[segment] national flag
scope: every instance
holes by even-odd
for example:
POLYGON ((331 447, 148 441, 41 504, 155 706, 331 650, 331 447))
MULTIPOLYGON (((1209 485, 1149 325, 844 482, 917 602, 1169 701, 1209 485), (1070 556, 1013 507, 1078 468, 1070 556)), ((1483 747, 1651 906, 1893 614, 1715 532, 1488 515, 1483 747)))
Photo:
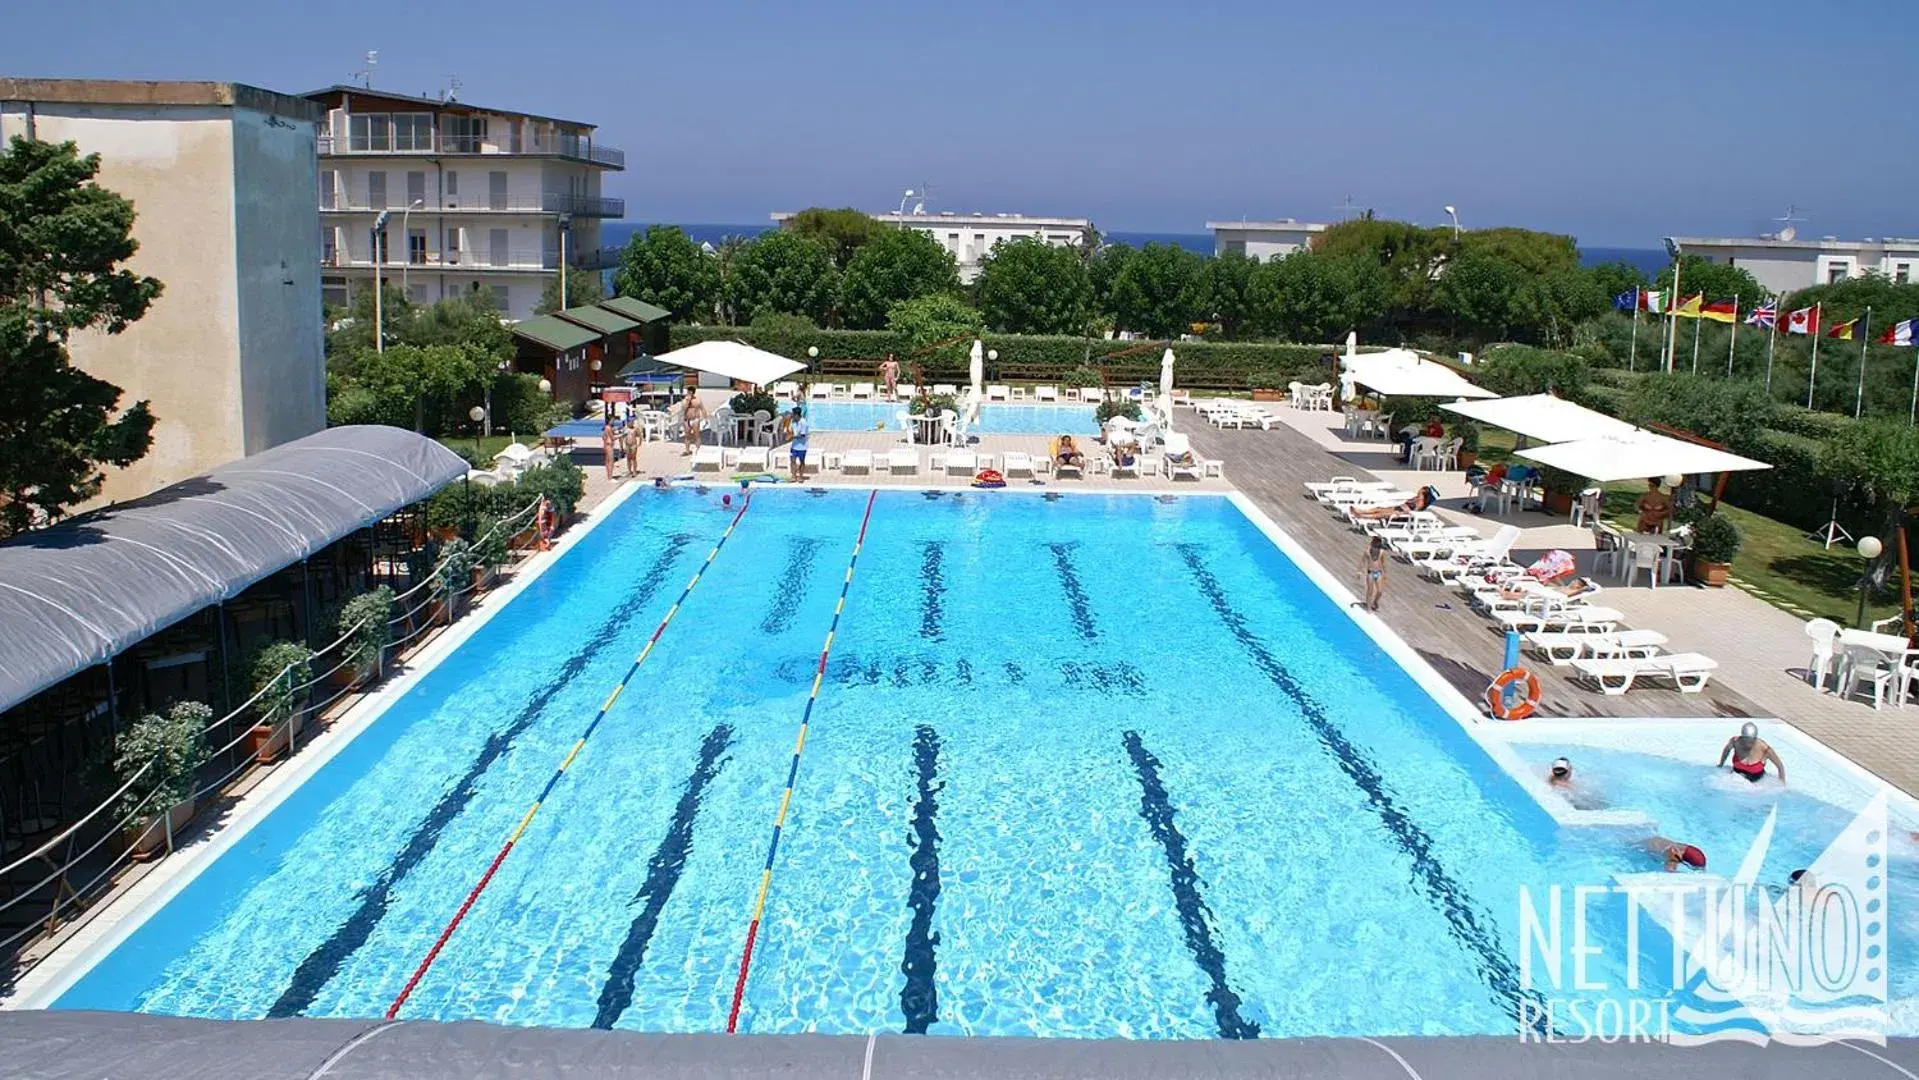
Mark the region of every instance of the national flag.
POLYGON ((1859 320, 1855 318, 1833 326, 1826 333, 1826 337, 1842 340, 1853 340, 1855 327, 1859 320))
POLYGON ((1724 323, 1732 323, 1737 321, 1737 308, 1736 301, 1715 301, 1703 305, 1700 311, 1700 317, 1707 319, 1724 323))
POLYGON ((1695 294, 1680 300, 1673 309, 1671 313, 1677 317, 1700 318, 1703 299, 1703 294, 1695 294))
POLYGON ((1639 290, 1635 288, 1619 293, 1613 301, 1615 309, 1622 311, 1633 311, 1639 306, 1639 290))
POLYGON ((1817 334, 1819 327, 1819 308, 1815 306, 1791 311, 1787 317, 1787 329, 1790 334, 1817 334))
POLYGON ((1777 320, 1777 308, 1774 302, 1770 301, 1753 309, 1744 320, 1747 325, 1766 328, 1774 328, 1777 320))
POLYGON ((1640 310, 1655 314, 1663 313, 1665 309, 1666 294, 1661 290, 1640 290, 1640 310))
POLYGON ((1876 341, 1881 344, 1910 347, 1919 345, 1919 319, 1910 319, 1895 323, 1883 333, 1876 341))

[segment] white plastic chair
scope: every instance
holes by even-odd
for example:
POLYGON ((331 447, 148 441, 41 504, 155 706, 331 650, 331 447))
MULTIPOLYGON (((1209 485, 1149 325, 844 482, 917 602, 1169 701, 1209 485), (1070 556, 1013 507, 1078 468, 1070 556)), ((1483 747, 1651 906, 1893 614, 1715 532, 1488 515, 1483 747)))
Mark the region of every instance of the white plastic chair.
POLYGON ((1831 619, 1817 618, 1805 623, 1805 632, 1812 643, 1812 654, 1808 666, 1808 677, 1815 687, 1824 690, 1826 677, 1834 657, 1837 638, 1841 627, 1831 619))
POLYGON ((1630 585, 1634 576, 1642 570, 1647 573, 1649 580, 1649 587, 1656 589, 1664 571, 1663 562, 1663 550, 1660 545, 1652 543, 1635 543, 1630 546, 1627 558, 1627 566, 1624 576, 1627 584, 1630 585))
POLYGON ((1599 515, 1600 501, 1603 495, 1602 488, 1590 487, 1580 492, 1571 509, 1571 523, 1576 526, 1590 520, 1596 521, 1599 515))

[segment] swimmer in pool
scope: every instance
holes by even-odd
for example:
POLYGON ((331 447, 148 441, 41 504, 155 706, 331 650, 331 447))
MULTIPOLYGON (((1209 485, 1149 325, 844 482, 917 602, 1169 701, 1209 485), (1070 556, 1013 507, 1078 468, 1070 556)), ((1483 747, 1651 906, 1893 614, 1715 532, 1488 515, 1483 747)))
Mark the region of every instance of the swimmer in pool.
POLYGON ((1572 764, 1568 758, 1562 756, 1554 760, 1549 767, 1548 783, 1550 787, 1561 793, 1575 809, 1592 810, 1604 809, 1606 805, 1603 799, 1588 791, 1584 785, 1574 780, 1572 764))
POLYGON ((1647 851, 1663 860, 1663 869, 1667 872, 1676 872, 1682 864, 1702 871, 1706 866, 1706 857, 1702 850, 1693 845, 1680 843, 1661 836, 1653 836, 1641 844, 1647 851))
POLYGON ((1766 741, 1760 738, 1756 724, 1747 721, 1737 736, 1730 738, 1722 749, 1718 764, 1724 767, 1731 758, 1731 770, 1755 784, 1764 778, 1768 761, 1774 766, 1782 783, 1786 783, 1786 770, 1782 760, 1766 741))

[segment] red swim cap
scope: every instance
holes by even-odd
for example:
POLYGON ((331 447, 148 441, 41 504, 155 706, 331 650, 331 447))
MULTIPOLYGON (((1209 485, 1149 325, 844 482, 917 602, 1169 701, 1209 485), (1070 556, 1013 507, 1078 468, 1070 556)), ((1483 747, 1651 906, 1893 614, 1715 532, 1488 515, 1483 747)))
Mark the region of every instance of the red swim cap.
POLYGON ((1706 857, 1702 850, 1693 845, 1688 844, 1681 846, 1680 855, 1682 861, 1698 869, 1704 869, 1706 865, 1706 857))

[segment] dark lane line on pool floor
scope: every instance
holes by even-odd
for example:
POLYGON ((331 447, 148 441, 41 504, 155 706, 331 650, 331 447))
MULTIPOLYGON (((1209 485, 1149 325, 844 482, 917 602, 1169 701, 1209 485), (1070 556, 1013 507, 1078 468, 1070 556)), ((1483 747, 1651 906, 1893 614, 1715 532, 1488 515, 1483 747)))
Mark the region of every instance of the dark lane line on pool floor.
POLYGON ((945 783, 937 778, 941 743, 934 728, 922 724, 915 729, 914 756, 917 778, 917 797, 912 811, 909 861, 913 876, 907 902, 913 914, 907 935, 901 969, 906 978, 899 997, 907 1034, 924 1034, 938 1018, 938 997, 935 983, 937 935, 931 927, 941 887, 938 847, 940 836, 936 824, 938 797, 945 783))
POLYGON ((923 545, 921 572, 922 594, 920 635, 924 638, 934 641, 943 640, 942 617, 942 604, 945 588, 943 577, 943 565, 944 543, 937 541, 925 541, 923 545))
POLYGON ((1078 546, 1076 542, 1055 542, 1047 544, 1053 557, 1056 572, 1072 613, 1075 631, 1086 641, 1096 641, 1100 635, 1093 618, 1088 597, 1073 565, 1071 552, 1078 546))
POLYGON ((1502 1007, 1518 1022, 1545 1014, 1545 1008, 1524 989, 1515 965, 1501 950, 1494 935, 1436 855, 1432 839, 1395 800, 1377 769, 1347 738, 1325 710, 1250 628, 1244 615, 1235 608, 1204 561, 1198 545, 1183 543, 1174 545, 1218 617, 1270 682, 1292 701, 1341 770, 1359 788, 1386 831, 1411 860, 1411 868, 1427 895, 1439 906, 1453 936, 1476 959, 1480 975, 1502 1007))
POLYGON ((701 745, 698 763, 685 783, 668 830, 648 863, 645 880, 632 902, 643 902, 610 966, 608 976, 599 996, 593 1028, 610 1030, 633 1001, 635 978, 664 908, 679 881, 692 848, 693 830, 705 789, 725 765, 724 753, 732 744, 733 729, 723 722, 708 733, 701 745))
POLYGON ((762 632, 772 635, 781 633, 789 627, 804 598, 816 554, 822 543, 819 539, 801 537, 790 540, 787 560, 773 602, 773 606, 760 626, 762 632))
POLYGON ((1144 747, 1138 732, 1129 730, 1121 736, 1142 787, 1140 812, 1164 852, 1171 878, 1171 887, 1187 946, 1212 985, 1205 996, 1213 1008, 1220 1037, 1230 1039, 1256 1039, 1261 1032, 1257 1023, 1240 1016, 1241 997, 1228 984, 1224 955, 1214 938, 1214 918, 1199 891, 1199 879, 1159 772, 1161 762, 1144 747))
POLYGON ((395 887, 434 850, 445 828, 456 819, 476 794, 479 781, 520 736, 538 720, 557 694, 571 684, 654 598, 693 536, 674 533, 625 601, 584 640, 584 644, 528 700, 510 724, 490 735, 463 775, 435 803, 395 857, 360 896, 358 904, 345 920, 297 966, 287 987, 269 1009, 266 1017, 277 1019, 301 1015, 367 940, 385 915, 395 887))

